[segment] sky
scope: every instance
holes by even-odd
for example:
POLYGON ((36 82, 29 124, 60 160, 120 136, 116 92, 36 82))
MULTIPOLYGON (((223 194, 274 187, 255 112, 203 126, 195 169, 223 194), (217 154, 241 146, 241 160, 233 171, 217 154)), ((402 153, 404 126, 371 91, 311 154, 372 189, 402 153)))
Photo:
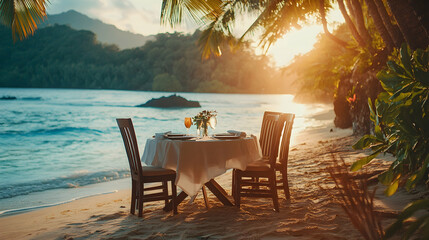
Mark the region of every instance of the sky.
MULTIPOLYGON (((176 31, 190 33, 196 30, 197 26, 189 23, 173 29, 167 26, 161 26, 160 22, 161 0, 51 0, 47 7, 48 14, 56 14, 73 9, 90 17, 98 19, 106 23, 115 25, 119 29, 141 34, 146 35, 151 35, 159 33, 176 31)), ((303 54, 311 50, 318 34, 322 31, 322 25, 310 25, 304 27, 300 30, 291 31, 281 39, 280 39, 268 50, 267 54, 273 58, 275 64, 280 67, 288 65, 296 54, 303 54)), ((339 11, 333 11, 328 17, 328 22, 333 23, 344 22, 339 11)), ((251 20, 243 20, 238 26, 245 26, 250 25, 251 20)), ((262 54, 262 49, 257 49, 256 52, 262 54)), ((255 39, 256 43, 259 40, 255 39)))

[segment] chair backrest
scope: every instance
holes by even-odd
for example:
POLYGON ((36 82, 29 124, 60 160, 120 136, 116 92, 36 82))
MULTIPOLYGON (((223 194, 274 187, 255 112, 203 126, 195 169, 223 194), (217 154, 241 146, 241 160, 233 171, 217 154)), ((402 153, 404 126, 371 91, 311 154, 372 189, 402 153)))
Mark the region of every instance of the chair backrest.
POLYGON ((278 155, 278 151, 279 143, 281 135, 281 131, 283 127, 284 120, 282 114, 278 112, 273 112, 266 111, 264 114, 261 128, 260 139, 259 138, 263 158, 268 158, 270 161, 270 165, 274 166, 276 159, 278 155))
POLYGON ((137 141, 132 121, 129 117, 125 119, 116 119, 122 136, 129 162, 132 179, 138 180, 143 174, 142 167, 138 147, 137 141))
POLYGON ((286 114, 283 114, 284 120, 285 121, 282 139, 280 147, 280 152, 279 159, 280 163, 285 164, 287 164, 289 151, 290 140, 295 114, 288 113, 284 113, 286 114))

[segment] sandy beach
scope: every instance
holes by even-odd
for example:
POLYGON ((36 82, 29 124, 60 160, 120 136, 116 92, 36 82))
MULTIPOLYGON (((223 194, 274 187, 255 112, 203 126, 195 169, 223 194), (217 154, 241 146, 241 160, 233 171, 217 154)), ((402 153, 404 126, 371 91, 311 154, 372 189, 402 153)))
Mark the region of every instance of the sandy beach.
MULTIPOLYGON (((206 209, 201 193, 192 204, 186 200, 178 207, 179 215, 162 211, 163 201, 149 203, 145 204, 143 218, 129 214, 130 190, 124 190, 114 193, 81 199, 69 203, 17 215, 0 218, 0 239, 361 239, 360 234, 352 225, 338 203, 325 191, 321 190, 320 186, 333 186, 326 169, 332 157, 343 158, 348 164, 369 153, 354 151, 351 147, 359 138, 351 135, 351 130, 328 129, 308 131, 295 140, 296 144, 291 147, 289 162, 289 178, 291 190, 291 201, 286 201, 283 191, 279 191, 280 203, 280 213, 273 212, 271 199, 243 198, 241 208, 223 206, 213 195, 209 194, 210 209, 206 209)), ((376 208, 383 218, 383 227, 388 226, 394 219, 395 214, 400 210, 412 199, 417 199, 422 193, 409 194, 402 190, 389 199, 382 194, 384 187, 380 185, 376 195, 376 208)), ((378 158, 367 168, 369 172, 384 169, 390 165, 389 157, 382 159, 378 158)), ((231 194, 231 170, 215 179, 231 194)))

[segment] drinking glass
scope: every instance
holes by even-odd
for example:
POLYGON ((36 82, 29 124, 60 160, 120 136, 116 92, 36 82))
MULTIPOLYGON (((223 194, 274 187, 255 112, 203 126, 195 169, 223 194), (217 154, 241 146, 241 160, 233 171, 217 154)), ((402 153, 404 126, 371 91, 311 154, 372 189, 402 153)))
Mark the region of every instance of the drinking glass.
POLYGON ((185 126, 187 129, 187 135, 189 135, 189 129, 192 125, 192 119, 189 117, 185 117, 184 122, 185 126))
POLYGON ((210 117, 209 123, 211 128, 214 129, 215 129, 216 125, 217 125, 217 121, 216 117, 210 117))

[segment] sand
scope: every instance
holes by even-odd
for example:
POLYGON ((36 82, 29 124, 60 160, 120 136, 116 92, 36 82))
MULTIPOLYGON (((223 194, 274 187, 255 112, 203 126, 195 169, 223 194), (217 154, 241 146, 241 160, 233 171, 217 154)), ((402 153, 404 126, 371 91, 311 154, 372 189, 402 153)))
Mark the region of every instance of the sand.
MULTIPOLYGON (((286 201, 283 191, 279 191, 280 201, 280 213, 274 212, 271 199, 243 198, 241 208, 223 206, 213 195, 209 194, 210 209, 206 209, 201 193, 192 204, 186 200, 178 207, 179 215, 162 211, 163 201, 145 204, 143 219, 129 213, 130 190, 125 190, 114 193, 81 199, 65 204, 18 215, 0 218, 0 239, 363 239, 354 228, 341 208, 326 191, 321 190, 319 185, 333 186, 325 169, 333 156, 343 158, 348 164, 369 153, 354 151, 350 146, 359 139, 351 135, 351 130, 328 129, 311 130, 295 140, 296 144, 290 148, 289 177, 292 200, 286 201)), ((387 226, 394 221, 394 217, 408 202, 421 196, 422 192, 411 194, 401 190, 389 199, 382 194, 383 186, 376 186, 380 189, 376 195, 376 208, 383 216, 383 227, 387 226)), ((373 171, 385 169, 390 165, 389 158, 377 158, 367 169, 373 171)), ((231 171, 215 179, 230 193, 231 188, 231 171)))

